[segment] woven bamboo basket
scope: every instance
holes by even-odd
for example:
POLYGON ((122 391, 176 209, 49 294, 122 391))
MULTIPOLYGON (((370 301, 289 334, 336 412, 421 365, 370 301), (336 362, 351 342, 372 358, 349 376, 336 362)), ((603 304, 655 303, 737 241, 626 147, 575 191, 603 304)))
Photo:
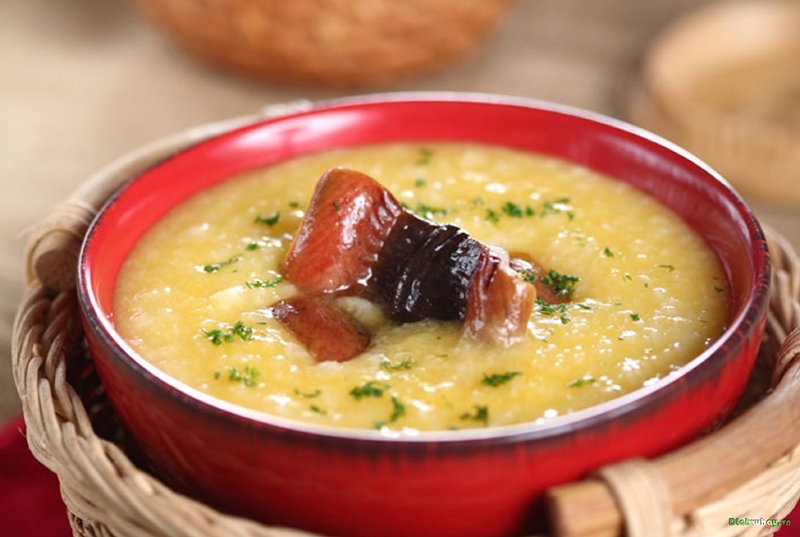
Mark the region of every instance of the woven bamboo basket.
MULTIPOLYGON (((271 108, 262 114, 189 130, 145 147, 103 169, 79 187, 65 203, 58 205, 31 235, 28 251, 28 285, 15 321, 12 349, 14 379, 23 403, 29 447, 37 459, 57 474, 75 536, 211 536, 283 537, 311 535, 286 528, 270 527, 224 514, 169 489, 156 478, 141 469, 106 398, 85 347, 77 310, 74 273, 79 244, 98 206, 122 183, 170 154, 206 138, 261 117, 283 113, 287 108, 271 108)), ((546 502, 552 536, 700 537, 768 535, 774 531, 773 527, 729 525, 729 518, 782 519, 792 510, 800 497, 800 271, 800 260, 786 240, 767 228, 774 269, 767 330, 749 388, 734 418, 710 434, 653 460, 631 460, 605 467, 586 479, 550 490, 546 502)), ((296 103, 287 109, 305 108, 309 103, 296 103)))
POLYGON ((632 121, 665 136, 692 151, 715 167, 744 193, 780 203, 800 204, 800 184, 797 180, 797 171, 800 166, 800 67, 797 60, 800 53, 800 4, 794 0, 725 0, 689 13, 657 36, 642 62, 638 91, 628 102, 628 115, 632 121))
POLYGON ((143 14, 181 48, 210 63, 277 83, 300 83, 342 87, 383 84, 414 74, 433 70, 467 53, 478 45, 490 30, 498 24, 513 0, 338 0, 291 1, 279 0, 133 0, 143 14))

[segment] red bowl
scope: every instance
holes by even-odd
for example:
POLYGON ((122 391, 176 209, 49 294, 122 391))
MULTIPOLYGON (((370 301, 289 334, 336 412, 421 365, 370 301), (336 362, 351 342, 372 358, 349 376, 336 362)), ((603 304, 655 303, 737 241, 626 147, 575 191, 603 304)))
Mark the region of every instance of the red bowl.
POLYGON ((267 522, 338 535, 431 536, 515 535, 540 523, 541 496, 548 487, 580 478, 601 465, 635 456, 652 456, 679 446, 714 426, 733 406, 745 387, 761 339, 766 315, 770 269, 766 242, 758 223, 741 198, 711 169, 679 148, 637 128, 604 117, 559 106, 513 98, 451 94, 389 94, 324 103, 311 110, 249 125, 196 145, 169 158, 129 182, 104 207, 91 227, 79 258, 79 296, 88 342, 103 384, 121 420, 146 457, 154 472, 171 486, 223 510, 267 522), (709 348, 669 378, 603 404, 542 424, 523 424, 478 430, 425 433, 416 438, 390 439, 371 432, 328 428, 274 417, 213 399, 165 375, 133 352, 115 331, 112 311, 114 286, 121 263, 141 235, 171 208, 193 194, 238 173, 323 150, 395 141, 470 141, 527 150, 571 161, 649 192, 693 227, 717 254, 728 277, 731 294, 730 328, 709 348))

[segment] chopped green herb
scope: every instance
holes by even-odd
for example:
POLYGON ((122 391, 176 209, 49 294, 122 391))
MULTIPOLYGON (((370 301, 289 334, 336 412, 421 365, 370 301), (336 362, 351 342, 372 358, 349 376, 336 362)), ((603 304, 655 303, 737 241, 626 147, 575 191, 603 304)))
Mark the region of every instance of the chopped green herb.
POLYGON ((632 313, 631 312, 630 317, 634 322, 637 322, 641 320, 640 315, 637 313, 632 313))
POLYGON ((240 320, 235 323, 231 329, 231 336, 235 335, 239 336, 242 341, 248 341, 252 339, 252 335, 253 329, 247 326, 240 320))
POLYGON ((499 217, 495 211, 491 209, 486 209, 486 217, 484 218, 490 222, 495 225, 499 222, 499 217))
POLYGON ((413 212, 420 217, 431 220, 438 216, 443 216, 449 214, 450 210, 446 208, 435 207, 422 202, 417 202, 413 208, 406 203, 400 203, 403 207, 413 212))
POLYGON ((551 316, 557 313, 561 313, 562 314, 566 313, 566 304, 551 304, 542 299, 538 297, 535 300, 535 305, 538 306, 538 311, 542 314, 547 316, 551 316))
POLYGON ((393 364, 388 359, 381 361, 381 368, 389 372, 393 371, 406 370, 410 369, 414 362, 415 361, 411 359, 405 360, 397 364, 393 364))
POLYGON ((562 324, 567 324, 571 321, 570 320, 566 313, 562 313, 560 316, 560 320, 562 324))
POLYGON ((234 339, 233 335, 226 333, 219 329, 207 330, 203 329, 202 332, 213 344, 218 346, 225 342, 232 342, 234 339))
POLYGON ((626 273, 623 275, 623 279, 626 281, 630 281, 632 280, 632 276, 628 273, 626 273))
POLYGON ((427 179, 423 177, 418 177, 415 181, 415 186, 418 187, 423 187, 426 185, 427 181, 427 179))
POLYGON ((536 275, 536 271, 534 270, 530 270, 528 271, 522 272, 521 271, 520 276, 522 280, 527 282, 532 283, 535 281, 536 275))
POLYGON ((257 242, 250 242, 245 248, 246 251, 253 251, 259 248, 260 246, 261 245, 257 242))
POLYGON ((221 372, 219 371, 215 371, 214 374, 214 379, 216 380, 220 379, 221 375, 221 372))
POLYGON ((521 371, 511 371, 506 373, 498 374, 496 373, 491 375, 483 374, 482 384, 493 387, 497 387, 506 383, 513 379, 515 376, 521 375, 521 371))
POLYGON ((526 205, 525 210, 525 215, 528 216, 533 216, 535 215, 535 211, 534 210, 530 205, 526 205))
POLYGON ((257 288, 269 288, 274 287, 281 283, 283 280, 281 275, 278 275, 275 279, 269 280, 264 280, 256 279, 245 283, 246 287, 250 289, 257 288))
POLYGON ((563 207, 565 205, 570 203, 570 198, 558 198, 553 202, 546 200, 543 202, 543 206, 539 213, 541 217, 553 214, 561 213, 565 213, 571 221, 574 217, 574 213, 570 210, 563 207))
POLYGON ((592 384, 595 380, 592 376, 587 376, 582 378, 576 379, 572 381, 567 386, 571 388, 576 387, 580 387, 586 384, 592 384))
POLYGON ((431 150, 424 147, 420 149, 420 156, 415 164, 418 166, 422 166, 427 165, 430 163, 432 155, 433 154, 431 150))
POLYGON ((341 208, 338 204, 338 203, 334 201, 333 204, 333 206, 336 212, 338 212, 342 209, 341 208))
POLYGON ((665 268, 669 271, 667 272, 671 272, 675 270, 675 268, 673 265, 665 264, 660 264, 656 266, 659 268, 665 268))
POLYGON ((714 286, 714 289, 717 293, 721 293, 725 291, 725 289, 721 287, 717 286, 714 286))
POLYGON ((405 415, 406 411, 405 405, 397 398, 394 396, 391 397, 392 407, 392 414, 390 415, 389 422, 394 422, 400 418, 405 415))
POLYGON ((212 273, 217 271, 226 266, 228 266, 239 261, 242 257, 238 255, 234 255, 225 261, 213 264, 208 264, 203 267, 204 272, 208 273, 212 273))
POLYGON ((514 203, 510 201, 501 207, 503 213, 504 213, 510 217, 515 218, 522 218, 524 214, 523 212, 523 208, 518 205, 514 204, 514 203))
POLYGON ((321 415, 325 415, 328 413, 327 412, 316 405, 312 404, 309 408, 311 411, 317 413, 321 415))
POLYGON ((300 204, 299 202, 295 201, 290 201, 288 204, 290 208, 299 208, 300 204))
POLYGON ((259 215, 255 217, 254 223, 261 224, 265 224, 271 227, 278 223, 280 216, 280 212, 276 212, 274 215, 267 217, 259 215))
POLYGON ((614 253, 607 247, 605 247, 603 251, 604 255, 607 257, 614 257, 614 253))
POLYGON ((463 420, 467 420, 480 422, 484 424, 484 426, 488 426, 489 416, 489 411, 488 406, 474 405, 475 410, 473 413, 467 412, 464 413, 459 416, 459 419, 463 420))
POLYGON ((245 326, 242 321, 239 321, 230 328, 229 332, 226 332, 220 329, 215 329, 209 330, 201 329, 202 332, 213 344, 218 346, 225 342, 229 343, 234 341, 235 336, 239 336, 243 341, 249 341, 252 337, 252 328, 245 326))
POLYGON ((586 304, 582 303, 576 303, 575 305, 581 309, 585 310, 592 311, 593 308, 590 306, 586 304))
POLYGON ((390 385, 379 381, 369 381, 363 385, 354 388, 349 392, 355 399, 359 400, 364 397, 382 397, 384 391, 390 388, 390 385))
POLYGON ((228 376, 228 380, 231 381, 240 381, 242 377, 237 368, 231 366, 228 370, 229 375, 228 376))
POLYGON ((560 274, 556 271, 551 269, 542 279, 542 282, 546 285, 550 286, 558 296, 572 296, 574 292, 576 283, 580 281, 580 277, 563 274, 565 275, 560 274))
POLYGON ((256 378, 261 374, 259 370, 254 367, 249 366, 245 366, 244 370, 246 375, 243 380, 245 386, 252 387, 256 385, 256 378))
POLYGON ((313 392, 303 392, 296 388, 294 390, 295 395, 302 398, 313 398, 317 397, 322 393, 320 389, 317 389, 313 392))

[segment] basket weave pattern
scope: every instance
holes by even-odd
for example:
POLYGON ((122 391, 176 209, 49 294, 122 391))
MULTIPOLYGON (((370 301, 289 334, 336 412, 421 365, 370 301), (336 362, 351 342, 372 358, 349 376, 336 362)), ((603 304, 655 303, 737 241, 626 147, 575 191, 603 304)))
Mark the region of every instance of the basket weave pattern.
POLYGON ((272 0, 134 0, 143 13, 180 46, 212 63, 276 82, 311 83, 332 86, 350 86, 385 83, 412 74, 431 70, 474 48, 490 29, 498 23, 511 4, 511 0, 311 0, 298 1, 272 0))
MULTIPOLYGON (((85 347, 72 280, 51 264, 74 262, 74 253, 93 213, 117 186, 170 153, 256 117, 252 116, 191 130, 155 143, 107 167, 80 187, 68 202, 59 206, 32 235, 28 252, 29 285, 16 316, 12 344, 13 372, 24 410, 29 446, 36 458, 57 474, 75 536, 113 535, 298 537, 312 535, 291 529, 270 527, 221 513, 173 491, 133 462, 123 433, 107 401, 85 347)), ((555 535, 617 535, 624 531, 632 537, 768 535, 773 529, 766 526, 728 526, 729 517, 784 518, 800 497, 800 315, 800 260, 785 239, 767 229, 774 267, 771 300, 767 330, 751 386, 748 409, 717 432, 653 461, 628 461, 606 468, 586 480, 552 490, 547 500, 555 535), (682 479, 675 478, 675 468, 684 468, 682 479), (713 470, 730 460, 732 465, 713 470)))

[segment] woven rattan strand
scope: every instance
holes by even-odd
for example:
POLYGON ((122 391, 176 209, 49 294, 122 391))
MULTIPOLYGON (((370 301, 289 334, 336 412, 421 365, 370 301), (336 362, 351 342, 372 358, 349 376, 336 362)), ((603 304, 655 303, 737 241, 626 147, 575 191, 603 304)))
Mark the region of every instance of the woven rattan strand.
MULTIPOLYGON (((284 528, 270 527, 224 514, 173 491, 141 469, 126 454, 126 437, 106 400, 83 341, 75 295, 69 278, 60 277, 47 263, 72 261, 90 216, 118 185, 171 152, 253 119, 282 112, 285 108, 187 131, 152 144, 110 165, 85 183, 34 232, 28 250, 28 286, 16 316, 12 344, 13 376, 23 404, 29 447, 37 459, 59 476, 62 494, 75 536, 230 536, 297 537, 310 534, 284 528)), ((796 505, 800 491, 800 293, 800 261, 788 242, 767 228, 774 269, 767 331, 745 401, 736 418, 714 432, 680 449, 650 461, 626 461, 585 480, 550 490, 547 503, 553 535, 571 536, 640 535, 649 521, 659 520, 660 535, 695 537, 768 535, 775 530, 768 526, 730 526, 729 517, 781 519, 796 505), (642 491, 659 491, 657 500, 643 501, 642 491)), ((308 106, 301 102, 288 109, 308 106)))

